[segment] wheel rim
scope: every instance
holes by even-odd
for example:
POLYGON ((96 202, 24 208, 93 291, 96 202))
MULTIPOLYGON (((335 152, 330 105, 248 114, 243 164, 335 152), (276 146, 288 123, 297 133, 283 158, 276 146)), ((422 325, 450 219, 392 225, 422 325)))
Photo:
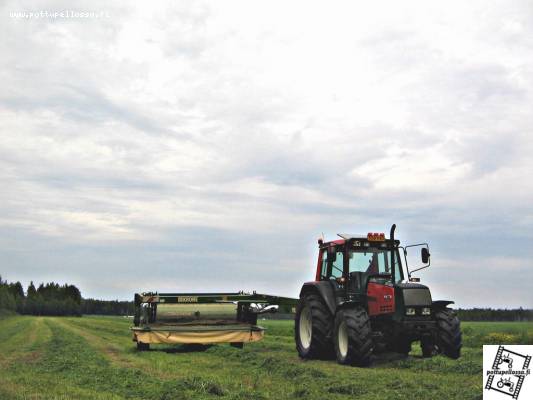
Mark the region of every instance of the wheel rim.
POLYGON ((299 332, 300 342, 303 348, 307 349, 310 347, 312 335, 312 326, 311 315, 308 307, 304 307, 300 315, 299 324, 299 332))
POLYGON ((340 354, 343 358, 347 356, 348 350, 348 334, 346 324, 343 320, 339 325, 338 332, 338 346, 339 352, 340 354))

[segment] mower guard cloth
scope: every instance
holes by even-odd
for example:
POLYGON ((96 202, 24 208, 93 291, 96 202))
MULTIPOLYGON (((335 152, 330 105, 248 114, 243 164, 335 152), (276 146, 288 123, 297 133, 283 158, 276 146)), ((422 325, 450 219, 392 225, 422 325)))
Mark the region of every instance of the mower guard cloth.
POLYGON ((151 344, 201 344, 224 343, 249 342, 259 341, 263 339, 265 330, 251 327, 245 330, 241 329, 196 330, 158 330, 154 331, 138 330, 133 330, 133 341, 151 344))

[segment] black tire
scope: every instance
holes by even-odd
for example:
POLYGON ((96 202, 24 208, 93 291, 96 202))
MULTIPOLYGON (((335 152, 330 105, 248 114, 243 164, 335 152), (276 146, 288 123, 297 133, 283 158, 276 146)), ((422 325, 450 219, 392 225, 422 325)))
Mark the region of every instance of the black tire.
POLYGON ((332 345, 331 340, 333 325, 333 318, 324 301, 318 294, 312 293, 308 293, 303 296, 298 303, 295 316, 295 336, 296 348, 300 357, 304 359, 327 357, 331 352, 332 345))
POLYGON ((149 343, 137 342, 137 350, 140 351, 148 351, 150 347, 150 345, 149 343))
POLYGON ((235 347, 233 348, 243 349, 244 345, 244 343, 242 342, 233 342, 229 344, 231 345, 229 346, 235 347))
POLYGON ((458 359, 460 356, 462 344, 462 336, 460 328, 460 321, 453 310, 446 308, 436 312, 435 315, 438 329, 436 341, 436 350, 441 353, 453 359, 458 359))
POLYGON ((372 338, 372 331, 369 318, 365 309, 361 307, 354 307, 352 308, 345 308, 338 311, 335 319, 334 342, 335 351, 338 363, 346 365, 354 365, 363 367, 370 365, 374 345, 372 338))

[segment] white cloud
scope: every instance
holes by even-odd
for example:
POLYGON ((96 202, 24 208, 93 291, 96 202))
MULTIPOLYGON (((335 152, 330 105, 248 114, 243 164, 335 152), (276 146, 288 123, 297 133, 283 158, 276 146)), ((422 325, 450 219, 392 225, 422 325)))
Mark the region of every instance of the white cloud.
MULTIPOLYGON (((212 240, 228 234, 250 242, 266 241, 268 250, 284 255, 275 261, 282 272, 294 268, 292 279, 303 280, 313 262, 311 247, 295 250, 293 243, 304 246, 321 232, 374 230, 398 221, 409 235, 417 231, 440 241, 447 260, 457 236, 481 252, 486 230, 508 232, 503 240, 511 247, 517 237, 531 238, 533 218, 530 207, 533 194, 531 179, 533 65, 532 7, 526 2, 359 3, 259 2, 206 2, 120 3, 94 2, 79 3, 76 8, 109 12, 109 19, 13 19, 9 12, 43 9, 42 3, 7 1, 2 7, 0 80, 0 182, 3 191, 0 218, 4 226, 22 232, 16 248, 32 249, 36 241, 52 241, 61 247, 56 263, 72 259, 70 246, 117 246, 130 254, 132 243, 153 248, 152 256, 158 258, 158 248, 189 240, 188 229, 213 232, 212 240)), ((265 275, 258 257, 273 260, 260 245, 256 258, 242 268, 265 287, 277 287, 280 276, 265 275)), ((28 262, 24 252, 10 253, 14 243, 6 238, 0 250, 8 278, 28 262)), ((227 268, 245 256, 242 247, 220 249, 227 268)), ((109 270, 121 271, 125 263, 118 256, 102 260, 109 270)), ((45 10, 70 9, 71 2, 49 1, 45 10)), ((504 257, 503 250, 491 246, 489 257, 504 257)), ((42 265, 41 276, 50 276, 55 265, 42 265)), ((531 258, 531 249, 521 249, 521 263, 531 258)), ((186 273, 193 274, 199 262, 192 259, 186 273)), ((135 269, 151 267, 148 255, 135 269)), ((89 279, 80 266, 78 279, 89 279)), ((204 245, 199 243, 186 251, 197 251, 204 245)), ((460 254, 457 263, 468 263, 460 254)))

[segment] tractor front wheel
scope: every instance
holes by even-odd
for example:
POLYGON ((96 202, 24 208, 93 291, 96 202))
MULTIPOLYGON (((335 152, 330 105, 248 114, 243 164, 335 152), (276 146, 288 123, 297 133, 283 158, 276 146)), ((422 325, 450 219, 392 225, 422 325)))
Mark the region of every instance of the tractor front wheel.
POLYGON ((295 316, 295 337, 296 347, 300 357, 305 359, 314 358, 320 358, 324 357, 331 352, 331 334, 333 322, 331 315, 325 303, 321 297, 314 293, 310 293, 303 296, 298 303, 295 316))
POLYGON ((435 316, 438 328, 436 346, 437 351, 453 359, 459 359, 462 345, 462 336, 460 328, 460 322, 454 311, 448 308, 445 308, 436 312, 435 316))
POLYGON ((368 366, 370 363, 373 346, 372 334, 369 317, 365 309, 360 307, 342 309, 338 311, 335 319, 334 342, 335 351, 338 363, 347 365, 368 366))

